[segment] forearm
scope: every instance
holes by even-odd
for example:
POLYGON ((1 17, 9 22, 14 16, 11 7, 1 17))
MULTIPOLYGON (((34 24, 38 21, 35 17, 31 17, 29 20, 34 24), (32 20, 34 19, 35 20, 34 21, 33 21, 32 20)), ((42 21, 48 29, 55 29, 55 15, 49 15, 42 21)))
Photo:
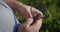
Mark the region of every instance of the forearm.
POLYGON ((18 9, 19 7, 23 7, 23 4, 22 3, 15 0, 14 1, 10 0, 4 0, 5 3, 9 5, 12 9, 18 9))
MULTIPOLYGON (((12 1, 5 1, 11 8, 19 12, 23 17, 27 18, 30 17, 30 12, 27 11, 27 8, 28 6, 18 1, 14 1, 16 0, 12 1), (26 16, 27 17, 25 17, 25 16, 26 16)), ((28 10, 30 10, 29 8, 28 10)))

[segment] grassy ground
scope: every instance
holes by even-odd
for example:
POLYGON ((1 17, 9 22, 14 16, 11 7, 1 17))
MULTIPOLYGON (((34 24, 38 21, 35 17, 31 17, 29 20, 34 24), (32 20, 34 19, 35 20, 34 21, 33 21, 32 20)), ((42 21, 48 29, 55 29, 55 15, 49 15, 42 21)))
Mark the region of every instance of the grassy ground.
MULTIPOLYGON (((18 0, 21 2, 25 4, 30 5, 31 2, 35 2, 35 3, 34 7, 40 10, 44 13, 45 17, 44 17, 42 26, 40 32, 60 32, 60 0, 18 0), (46 9, 45 10, 45 8, 46 8, 46 9)), ((19 20, 19 22, 20 20, 22 24, 25 20, 26 19, 21 16, 20 17, 18 13, 16 14, 19 20)))

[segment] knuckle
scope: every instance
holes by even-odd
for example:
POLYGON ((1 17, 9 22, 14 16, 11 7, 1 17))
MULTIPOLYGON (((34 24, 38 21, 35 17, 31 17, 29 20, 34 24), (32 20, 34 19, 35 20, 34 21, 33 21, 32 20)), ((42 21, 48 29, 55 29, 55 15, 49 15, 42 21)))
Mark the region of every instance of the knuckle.
POLYGON ((23 26, 22 27, 26 29, 27 28, 29 28, 25 25, 23 26))

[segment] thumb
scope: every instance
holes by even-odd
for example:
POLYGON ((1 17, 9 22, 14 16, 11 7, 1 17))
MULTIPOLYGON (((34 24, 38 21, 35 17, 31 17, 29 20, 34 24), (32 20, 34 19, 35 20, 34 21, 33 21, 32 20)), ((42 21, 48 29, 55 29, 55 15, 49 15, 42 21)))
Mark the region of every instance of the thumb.
POLYGON ((23 26, 25 27, 29 27, 33 21, 33 18, 27 18, 26 22, 24 22, 23 26))

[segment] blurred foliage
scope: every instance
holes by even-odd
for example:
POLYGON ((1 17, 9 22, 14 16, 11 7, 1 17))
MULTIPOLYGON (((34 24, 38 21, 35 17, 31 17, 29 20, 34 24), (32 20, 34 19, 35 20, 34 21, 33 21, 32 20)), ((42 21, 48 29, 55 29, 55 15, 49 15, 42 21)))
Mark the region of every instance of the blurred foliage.
MULTIPOLYGON (((21 2, 28 5, 31 5, 31 3, 35 3, 33 6, 37 9, 41 10, 44 14, 44 17, 42 26, 40 30, 40 32, 60 32, 60 0, 18 0, 21 2)), ((19 16, 18 12, 17 15, 18 18, 21 22, 22 23, 25 21, 25 20, 26 19, 21 16, 19 16)))

